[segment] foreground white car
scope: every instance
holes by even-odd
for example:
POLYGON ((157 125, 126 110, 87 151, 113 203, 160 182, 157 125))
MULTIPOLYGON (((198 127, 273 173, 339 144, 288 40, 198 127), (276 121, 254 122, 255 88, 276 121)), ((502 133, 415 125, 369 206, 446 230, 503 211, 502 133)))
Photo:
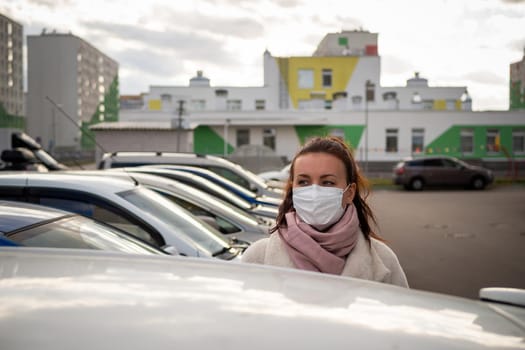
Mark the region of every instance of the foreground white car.
POLYGON ((0 250, 0 336, 2 348, 11 350, 26 349, 207 349, 214 348, 235 350, 280 349, 515 349, 525 349, 525 314, 523 308, 411 290, 380 283, 309 272, 199 258, 130 256, 111 253, 74 253, 64 249, 47 251, 16 248, 0 250))

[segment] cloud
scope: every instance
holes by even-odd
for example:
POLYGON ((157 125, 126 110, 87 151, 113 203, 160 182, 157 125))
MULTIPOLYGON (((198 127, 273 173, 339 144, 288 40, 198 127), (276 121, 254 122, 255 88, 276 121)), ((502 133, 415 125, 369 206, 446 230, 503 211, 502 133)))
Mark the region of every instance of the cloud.
POLYGON ((500 0, 504 3, 513 4, 518 4, 525 3, 525 0, 500 0))
POLYGON ((405 59, 401 57, 396 56, 387 54, 388 55, 382 55, 381 62, 381 70, 382 74, 386 73, 387 74, 401 74, 409 72, 411 73, 413 69, 414 65, 410 61, 405 59))
POLYGON ((154 12, 156 13, 154 19, 152 17, 151 21, 163 21, 167 23, 177 23, 178 27, 186 28, 195 33, 204 33, 216 35, 224 35, 230 37, 246 39, 256 38, 262 36, 264 32, 264 26, 256 20, 245 17, 231 17, 209 16, 198 13, 191 13, 191 15, 184 13, 178 12, 171 7, 157 7, 154 12))
POLYGON ((525 38, 522 38, 524 39, 511 41, 508 45, 508 47, 514 51, 517 51, 523 53, 525 49, 525 38))
MULTIPOLYGON (((201 35, 197 33, 180 32, 172 30, 158 31, 149 30, 143 27, 119 24, 111 24, 103 22, 83 22, 82 24, 91 30, 90 38, 98 38, 91 41, 96 42, 109 37, 111 38, 106 40, 119 40, 138 50, 143 50, 154 55, 155 52, 163 52, 167 55, 173 55, 173 58, 184 59, 193 59, 204 58, 217 64, 232 64, 232 59, 231 54, 224 48, 221 40, 201 35)), ((111 46, 106 44, 108 50, 112 50, 114 56, 119 56, 119 52, 111 49, 111 46)))
POLYGON ((69 6, 73 4, 73 1, 69 0, 28 0, 27 3, 31 5, 32 4, 39 6, 43 6, 52 9, 60 8, 69 6))
POLYGON ((477 83, 489 85, 506 85, 508 81, 507 78, 504 78, 491 72, 485 71, 478 71, 476 72, 471 72, 463 75, 463 79, 470 80, 477 83))

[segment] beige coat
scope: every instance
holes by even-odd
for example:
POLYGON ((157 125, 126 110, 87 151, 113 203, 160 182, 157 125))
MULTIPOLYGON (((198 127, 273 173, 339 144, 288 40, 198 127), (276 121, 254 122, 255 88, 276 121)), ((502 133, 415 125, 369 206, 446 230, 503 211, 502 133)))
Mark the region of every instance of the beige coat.
MULTIPOLYGON (((408 283, 404 272, 394 252, 384 243, 375 239, 371 238, 371 244, 368 244, 362 232, 359 237, 356 245, 347 258, 343 271, 341 275, 397 285, 408 288, 408 283)), ((265 238, 255 242, 245 251, 242 257, 243 262, 263 264, 291 268, 295 267, 288 254, 279 233, 272 233, 269 238, 265 238)))

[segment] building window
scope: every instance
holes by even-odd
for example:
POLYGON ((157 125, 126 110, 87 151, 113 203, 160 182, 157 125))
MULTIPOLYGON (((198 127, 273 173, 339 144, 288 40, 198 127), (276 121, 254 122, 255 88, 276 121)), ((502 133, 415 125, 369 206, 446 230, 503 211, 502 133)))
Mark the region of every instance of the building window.
POLYGON ((357 95, 353 95, 351 99, 354 106, 358 106, 362 104, 362 98, 363 100, 362 96, 357 95))
POLYGON ((524 154, 525 152, 525 129, 520 129, 522 130, 513 130, 512 135, 512 150, 514 154, 524 154))
POLYGON ((241 100, 227 100, 226 109, 229 111, 240 111, 242 106, 242 104, 241 100))
POLYGON ((474 134, 472 129, 462 129, 460 133, 460 142, 461 152, 464 154, 472 154, 474 151, 474 134))
POLYGON ((249 145, 250 143, 250 130, 248 129, 238 129, 236 132, 236 141, 237 147, 239 147, 243 145, 249 145))
POLYGON ((327 88, 331 88, 332 86, 332 69, 323 69, 322 72, 322 83, 323 87, 327 88))
POLYGON ((298 71, 298 87, 302 89, 310 89, 314 87, 314 74, 313 70, 309 69, 301 69, 299 70, 298 71))
POLYGON ((412 129, 412 153, 414 154, 418 154, 424 151, 424 129, 418 128, 416 129, 412 129))
POLYGON ((433 110, 434 102, 433 100, 423 100, 423 109, 426 110, 433 110))
POLYGON ((324 103, 324 109, 330 110, 331 108, 332 110, 332 100, 325 100, 324 103))
POLYGON ((487 131, 486 144, 486 148, 488 153, 498 153, 499 151, 499 141, 500 139, 499 130, 495 129, 488 129, 487 131))
POLYGON ((169 103, 173 102, 172 101, 172 95, 168 94, 161 94, 161 100, 164 104, 164 102, 169 103))
POLYGON ((276 134, 276 129, 274 128, 269 128, 267 129, 263 129, 263 145, 264 145, 270 148, 275 151, 276 147, 275 148, 276 134))
POLYGON ((206 101, 202 99, 193 99, 195 100, 191 100, 191 109, 195 111, 200 111, 205 110, 206 106, 206 101))
POLYGON ((255 100, 255 109, 258 110, 265 110, 265 100, 255 100))
POLYGON ((397 153, 398 151, 398 129, 386 129, 386 152, 389 153, 397 153))

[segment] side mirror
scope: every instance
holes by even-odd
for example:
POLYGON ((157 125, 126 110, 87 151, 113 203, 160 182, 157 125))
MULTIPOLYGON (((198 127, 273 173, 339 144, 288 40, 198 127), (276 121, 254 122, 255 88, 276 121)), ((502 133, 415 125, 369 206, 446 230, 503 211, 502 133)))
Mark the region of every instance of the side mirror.
POLYGON ((250 185, 249 187, 252 192, 257 193, 258 193, 258 189, 254 184, 250 184, 250 185))

